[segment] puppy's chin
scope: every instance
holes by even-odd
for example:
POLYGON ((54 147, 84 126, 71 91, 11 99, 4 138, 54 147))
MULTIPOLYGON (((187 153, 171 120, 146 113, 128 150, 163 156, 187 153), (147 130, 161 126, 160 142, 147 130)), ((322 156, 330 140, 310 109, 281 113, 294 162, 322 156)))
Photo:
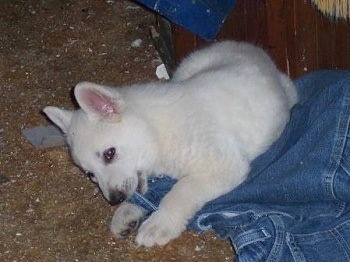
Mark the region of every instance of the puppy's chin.
POLYGON ((136 190, 136 192, 141 193, 139 194, 143 194, 147 192, 148 188, 147 179, 145 175, 142 171, 137 171, 138 183, 136 190))

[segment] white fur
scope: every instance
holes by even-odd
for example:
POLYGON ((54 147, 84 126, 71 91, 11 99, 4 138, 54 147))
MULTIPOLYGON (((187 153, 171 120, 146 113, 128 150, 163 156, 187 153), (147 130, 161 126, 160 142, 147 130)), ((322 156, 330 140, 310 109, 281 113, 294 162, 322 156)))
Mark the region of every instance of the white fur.
MULTIPOLYGON (((142 224, 138 231, 136 242, 143 246, 163 245, 180 235, 185 229, 188 221, 206 202, 230 191, 245 179, 249 171, 251 161, 264 151, 279 137, 289 118, 289 110, 297 101, 297 94, 294 85, 288 77, 278 71, 271 60, 261 49, 249 44, 226 41, 214 45, 194 53, 183 61, 169 82, 134 85, 127 88, 115 89, 86 82, 78 84, 75 90, 75 96, 82 109, 72 112, 50 107, 43 109, 49 118, 65 132, 74 161, 84 169, 95 174, 94 181, 98 184, 107 200, 116 191, 124 192, 128 198, 138 189, 142 192, 147 190, 146 179, 151 175, 166 174, 179 180, 162 201, 158 210, 142 224), (116 147, 117 156, 110 164, 103 160, 103 152, 110 147, 116 147)), ((136 206, 123 204, 113 218, 111 229, 117 236, 130 227, 129 223, 139 219, 142 213, 136 206)))

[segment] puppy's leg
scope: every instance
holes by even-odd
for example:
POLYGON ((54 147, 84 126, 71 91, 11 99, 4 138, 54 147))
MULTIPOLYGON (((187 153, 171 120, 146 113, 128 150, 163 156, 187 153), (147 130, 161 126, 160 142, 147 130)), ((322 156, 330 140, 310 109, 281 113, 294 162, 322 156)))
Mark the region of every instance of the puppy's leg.
POLYGON ((228 192, 233 188, 232 181, 223 180, 216 175, 204 178, 187 176, 181 179, 177 182, 169 193, 162 200, 158 211, 154 212, 140 227, 136 239, 136 244, 148 247, 155 245, 163 245, 167 243, 171 240, 179 236, 186 228, 189 219, 193 217, 198 210, 207 202, 223 194, 228 192))
POLYGON ((140 219, 145 215, 145 211, 140 207, 134 204, 129 203, 125 202, 118 207, 113 216, 111 223, 110 228, 113 234, 118 238, 123 238, 127 236, 130 232, 138 227, 140 219))

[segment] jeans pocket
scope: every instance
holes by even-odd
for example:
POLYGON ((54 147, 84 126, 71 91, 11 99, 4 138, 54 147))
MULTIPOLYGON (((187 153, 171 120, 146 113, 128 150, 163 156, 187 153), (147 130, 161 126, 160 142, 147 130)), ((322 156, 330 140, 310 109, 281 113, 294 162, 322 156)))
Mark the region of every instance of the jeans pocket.
POLYGON ((287 234, 287 244, 292 255, 295 261, 299 262, 308 261, 306 262, 313 261, 322 262, 320 261, 330 262, 328 261, 337 262, 350 261, 350 219, 332 229, 325 231, 308 234, 287 234))

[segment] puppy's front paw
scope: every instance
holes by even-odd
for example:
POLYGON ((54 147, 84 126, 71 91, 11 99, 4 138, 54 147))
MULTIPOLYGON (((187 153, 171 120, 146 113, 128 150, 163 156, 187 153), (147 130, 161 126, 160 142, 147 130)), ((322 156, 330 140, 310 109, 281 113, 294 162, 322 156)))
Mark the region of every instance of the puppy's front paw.
POLYGON ((118 207, 113 216, 111 223, 110 228, 113 234, 118 238, 125 238, 128 234, 129 236, 130 232, 138 227, 140 219, 144 216, 144 212, 142 208, 136 205, 129 203, 125 202, 119 207, 118 207))
POLYGON ((184 231, 186 227, 185 223, 181 223, 175 224, 179 221, 170 220, 168 216, 165 216, 157 211, 150 216, 140 227, 136 238, 136 242, 138 246, 142 246, 149 247, 156 245, 165 245, 171 240, 177 237, 184 231))

